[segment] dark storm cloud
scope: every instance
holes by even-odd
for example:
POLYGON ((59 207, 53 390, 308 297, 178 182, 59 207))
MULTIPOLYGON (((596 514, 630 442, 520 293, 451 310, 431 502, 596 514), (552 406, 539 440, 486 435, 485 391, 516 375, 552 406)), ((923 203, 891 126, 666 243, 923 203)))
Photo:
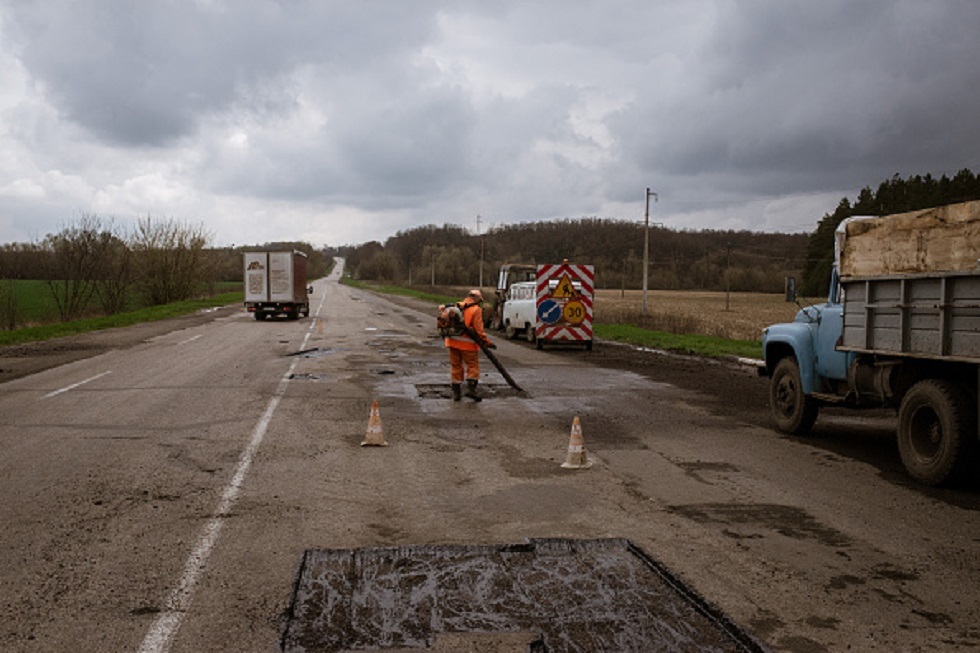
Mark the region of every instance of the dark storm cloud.
POLYGON ((976 119, 980 70, 974 63, 980 51, 980 5, 967 2, 814 2, 770 2, 726 3, 713 22, 713 30, 685 67, 694 80, 688 90, 665 101, 655 92, 647 93, 613 122, 627 158, 652 175, 695 178, 714 174, 749 193, 790 193, 873 184, 896 173, 940 172, 980 160, 976 148, 980 133, 976 119))
POLYGON ((274 241, 281 223, 352 241, 390 236, 384 225, 406 226, 484 217, 487 223, 588 215, 634 219, 642 215, 645 186, 659 192, 658 219, 684 227, 808 228, 847 193, 898 174, 952 174, 964 167, 980 168, 980 129, 975 118, 980 102, 980 4, 971 0, 919 1, 681 0, 537 1, 533 2, 188 0, 0 2, 0 230, 26 234, 24 202, 36 202, 52 223, 77 209, 132 215, 199 211, 241 241, 239 215, 292 217, 250 219, 274 241), (362 224, 375 230, 357 237, 362 224))
POLYGON ((116 0, 80 3, 72 2, 14 3, 5 23, 6 35, 13 40, 24 63, 63 113, 105 141, 123 145, 162 145, 195 132, 203 115, 224 110, 252 89, 311 63, 350 71, 408 47, 415 47, 432 33, 432 16, 424 5, 401 3, 300 2, 274 3, 246 0, 231 2, 135 2, 116 0))

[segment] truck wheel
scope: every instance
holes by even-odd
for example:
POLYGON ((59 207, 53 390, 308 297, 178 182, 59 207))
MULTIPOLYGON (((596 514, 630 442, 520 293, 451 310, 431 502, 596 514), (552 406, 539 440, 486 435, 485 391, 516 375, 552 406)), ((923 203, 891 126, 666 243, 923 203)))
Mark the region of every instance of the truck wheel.
POLYGON ((778 429, 786 434, 802 435, 807 433, 812 427, 818 415, 818 405, 814 398, 804 395, 798 363, 793 357, 785 357, 778 362, 773 373, 770 384, 770 404, 772 416, 778 429))
POLYGON ((525 327, 525 338, 528 343, 535 343, 535 329, 534 325, 527 324, 525 327))
POLYGON ((504 328, 506 339, 513 340, 516 336, 516 330, 509 321, 504 328))
POLYGON ((262 312, 256 311, 254 314, 254 319, 257 321, 261 321, 265 320, 266 316, 266 314, 262 312))
POLYGON ((937 485, 954 479, 959 475, 968 471, 967 467, 973 462, 976 448, 976 415, 973 407, 959 387, 951 381, 943 379, 927 379, 914 384, 902 400, 898 421, 898 446, 903 464, 913 478, 928 485, 937 485))

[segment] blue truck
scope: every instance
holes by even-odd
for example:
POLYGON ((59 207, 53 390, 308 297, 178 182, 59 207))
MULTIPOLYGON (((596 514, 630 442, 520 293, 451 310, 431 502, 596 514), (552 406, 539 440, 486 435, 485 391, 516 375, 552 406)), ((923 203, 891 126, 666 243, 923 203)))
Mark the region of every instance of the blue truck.
POLYGON ((770 378, 769 390, 772 419, 783 433, 801 435, 810 432, 822 406, 863 407, 894 407, 897 411, 897 442, 903 464, 912 478, 932 486, 964 479, 980 471, 980 435, 977 412, 980 377, 980 202, 970 202, 887 216, 847 218, 836 230, 835 259, 827 303, 802 307, 792 323, 771 325, 763 333, 764 374, 770 378))

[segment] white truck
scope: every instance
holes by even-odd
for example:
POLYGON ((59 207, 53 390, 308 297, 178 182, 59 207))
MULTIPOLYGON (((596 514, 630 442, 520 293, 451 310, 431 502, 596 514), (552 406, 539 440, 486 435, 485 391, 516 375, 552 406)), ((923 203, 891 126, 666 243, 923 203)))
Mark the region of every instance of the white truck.
POLYGON ((978 473, 980 444, 977 413, 980 372, 980 201, 880 217, 848 218, 838 227, 834 269, 827 303, 801 309, 792 323, 773 325, 765 330, 762 342, 766 373, 770 378, 770 403, 776 428, 789 434, 805 434, 813 425, 821 406, 867 407, 888 406, 898 409, 898 447, 905 469, 917 480, 931 486, 978 473))
POLYGON ((310 310, 307 283, 307 255, 299 251, 246 251, 244 255, 244 281, 245 307, 247 311, 253 314, 256 320, 263 320, 271 316, 283 315, 290 319, 298 319, 301 314, 308 317, 310 310))
POLYGON ((516 338, 519 333, 524 335, 525 339, 532 344, 535 340, 535 330, 537 318, 536 311, 536 283, 533 281, 512 283, 508 290, 506 300, 503 304, 502 324, 507 338, 512 339, 516 338))

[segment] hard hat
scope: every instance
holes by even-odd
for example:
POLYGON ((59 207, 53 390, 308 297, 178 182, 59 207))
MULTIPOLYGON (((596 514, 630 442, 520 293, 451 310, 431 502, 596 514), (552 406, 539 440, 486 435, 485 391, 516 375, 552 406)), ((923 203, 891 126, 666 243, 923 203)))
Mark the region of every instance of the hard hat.
POLYGON ((476 299, 480 302, 484 301, 482 293, 479 289, 473 289, 469 291, 468 296, 476 299))

